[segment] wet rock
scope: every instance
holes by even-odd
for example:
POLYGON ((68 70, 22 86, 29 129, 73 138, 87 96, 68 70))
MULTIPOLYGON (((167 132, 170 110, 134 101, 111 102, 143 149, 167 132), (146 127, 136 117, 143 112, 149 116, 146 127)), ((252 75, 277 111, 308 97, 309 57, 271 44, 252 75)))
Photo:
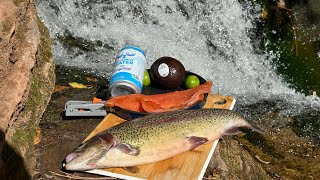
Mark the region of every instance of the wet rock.
POLYGON ((318 40, 320 37, 319 33, 320 27, 320 4, 318 0, 306 0, 302 1, 292 0, 288 2, 293 6, 293 8, 297 21, 297 28, 301 29, 303 31, 302 36, 306 36, 310 41, 318 40))
MULTIPOLYGON (((0 3, 0 100, 1 104, 0 109, 0 131, 5 134, 5 142, 6 146, 0 146, 1 159, 8 159, 0 164, 0 170, 5 171, 12 170, 10 166, 14 166, 15 157, 21 156, 20 160, 22 160, 21 164, 26 166, 25 169, 31 175, 35 166, 34 149, 33 139, 35 135, 37 127, 43 112, 50 99, 54 84, 54 66, 52 58, 51 43, 47 28, 41 23, 36 14, 35 3, 33 0, 1 0, 0 3), (16 156, 13 156, 13 151, 7 151, 9 147, 14 150, 16 156)), ((20 172, 18 171, 13 171, 12 174, 20 172)))
POLYGON ((219 143, 211 160, 207 170, 212 174, 210 175, 219 179, 271 179, 270 177, 262 167, 241 145, 235 140, 229 137, 226 137, 219 143))

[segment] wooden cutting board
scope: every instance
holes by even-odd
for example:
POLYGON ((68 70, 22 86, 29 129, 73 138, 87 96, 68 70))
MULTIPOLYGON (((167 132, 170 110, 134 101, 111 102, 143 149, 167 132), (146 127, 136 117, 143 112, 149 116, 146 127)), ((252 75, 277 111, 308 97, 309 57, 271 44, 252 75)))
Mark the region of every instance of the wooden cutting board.
MULTIPOLYGON (((198 147, 191 151, 186 152, 169 159, 155 163, 146 165, 138 166, 140 172, 134 173, 129 172, 121 168, 95 169, 86 172, 96 174, 118 178, 123 179, 140 179, 173 180, 185 180, 202 179, 215 148, 218 142, 218 139, 214 142, 202 145, 198 147)), ((228 109, 232 110, 235 104, 235 98, 228 96, 222 96, 211 94, 207 98, 206 103, 203 108, 213 108, 228 109)), ((125 122, 125 120, 115 115, 110 113, 104 118, 101 122, 90 134, 85 140, 89 139, 96 134, 120 123, 125 122)))

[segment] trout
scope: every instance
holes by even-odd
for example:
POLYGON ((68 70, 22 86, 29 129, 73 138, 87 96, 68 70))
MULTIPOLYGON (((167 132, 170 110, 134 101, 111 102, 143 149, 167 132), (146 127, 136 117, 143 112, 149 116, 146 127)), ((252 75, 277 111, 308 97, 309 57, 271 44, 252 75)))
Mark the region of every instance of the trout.
POLYGON ((196 110, 186 110, 162 113, 149 115, 125 122, 110 128, 98 134, 81 144, 70 154, 65 158, 64 165, 64 169, 68 170, 83 171, 100 168, 121 167, 132 167, 156 162, 170 158, 187 151, 192 150, 200 145, 214 141, 220 138, 224 135, 234 135, 240 132, 239 128, 244 127, 260 132, 260 130, 247 122, 241 115, 234 111, 222 109, 198 109, 196 110))

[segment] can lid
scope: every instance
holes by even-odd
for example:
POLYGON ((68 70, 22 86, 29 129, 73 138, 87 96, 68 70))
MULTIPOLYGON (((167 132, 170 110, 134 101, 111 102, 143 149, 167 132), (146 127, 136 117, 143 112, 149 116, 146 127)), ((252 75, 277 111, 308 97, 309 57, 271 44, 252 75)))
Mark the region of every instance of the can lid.
POLYGON ((127 49, 132 49, 136 50, 140 52, 145 56, 145 55, 144 51, 143 51, 139 48, 135 46, 127 46, 123 48, 119 51, 121 51, 127 49))

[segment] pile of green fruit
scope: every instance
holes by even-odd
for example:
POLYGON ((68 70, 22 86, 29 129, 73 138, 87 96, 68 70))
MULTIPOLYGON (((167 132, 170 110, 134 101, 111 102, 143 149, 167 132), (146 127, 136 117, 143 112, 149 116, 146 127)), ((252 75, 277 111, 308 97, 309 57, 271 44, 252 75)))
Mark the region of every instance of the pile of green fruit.
POLYGON ((186 75, 186 72, 184 67, 182 63, 178 60, 174 58, 170 57, 162 57, 158 59, 151 65, 151 67, 149 71, 145 70, 144 75, 143 86, 147 87, 151 85, 152 84, 156 85, 164 89, 175 89, 179 87, 183 84, 186 89, 190 89, 200 85, 200 81, 198 77, 195 75, 186 75))

